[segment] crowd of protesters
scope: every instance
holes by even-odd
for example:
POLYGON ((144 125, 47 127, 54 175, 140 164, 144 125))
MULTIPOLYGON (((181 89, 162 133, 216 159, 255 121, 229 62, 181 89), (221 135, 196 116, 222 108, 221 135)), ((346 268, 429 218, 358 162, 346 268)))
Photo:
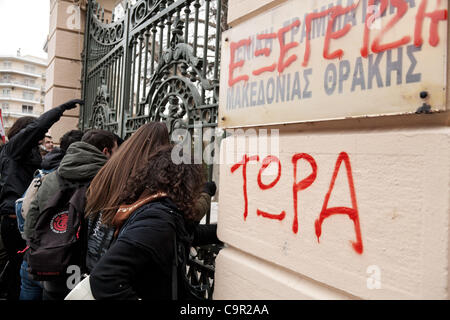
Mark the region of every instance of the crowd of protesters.
MULTIPOLYGON (((67 285, 69 273, 45 278, 39 277, 33 272, 32 253, 41 242, 43 233, 38 231, 49 212, 49 207, 59 205, 63 199, 77 215, 82 217, 79 228, 75 232, 80 244, 77 248, 77 265, 83 275, 88 275, 93 299, 169 299, 185 297, 174 280, 178 263, 177 251, 179 242, 186 247, 218 242, 215 224, 205 225, 199 223, 210 208, 211 198, 216 192, 215 182, 206 182, 204 167, 196 164, 176 164, 171 160, 172 148, 166 124, 153 121, 142 126, 125 141, 109 131, 93 129, 85 131, 71 130, 62 136, 59 148, 53 145, 52 137, 47 134, 52 125, 58 121, 65 111, 82 104, 82 100, 74 99, 44 113, 39 118, 27 117, 19 118, 7 132, 8 142, 0 148, 0 299, 15 300, 64 300, 72 288, 67 285), (60 195, 71 189, 70 199, 65 199, 60 195), (18 215, 17 206, 20 201, 21 207, 18 215), (31 188, 36 192, 30 197, 31 188)), ((53 251, 49 250, 43 254, 49 264, 60 257, 53 256, 53 251)), ((60 222, 66 227, 74 223, 65 219, 60 222)), ((66 230, 52 230, 60 233, 66 230)))

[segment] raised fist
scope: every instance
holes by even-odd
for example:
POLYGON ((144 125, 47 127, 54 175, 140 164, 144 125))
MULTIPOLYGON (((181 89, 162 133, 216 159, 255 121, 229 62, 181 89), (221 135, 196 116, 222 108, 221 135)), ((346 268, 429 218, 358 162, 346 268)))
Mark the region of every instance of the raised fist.
POLYGON ((67 110, 76 108, 77 104, 82 105, 84 104, 84 101, 79 99, 74 99, 70 100, 59 106, 65 110, 67 110))
POLYGON ((203 188, 203 192, 208 193, 211 197, 215 195, 216 191, 216 185, 214 181, 210 181, 212 182, 206 182, 203 188))

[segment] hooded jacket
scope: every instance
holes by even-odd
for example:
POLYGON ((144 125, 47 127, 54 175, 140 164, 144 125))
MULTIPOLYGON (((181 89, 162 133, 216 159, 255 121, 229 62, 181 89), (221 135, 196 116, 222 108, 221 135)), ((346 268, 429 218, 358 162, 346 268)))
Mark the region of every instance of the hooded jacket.
POLYGON ((41 210, 45 207, 45 205, 51 196, 55 195, 57 191, 64 187, 68 187, 72 184, 77 186, 81 183, 90 182, 106 162, 108 158, 94 146, 85 142, 79 141, 71 144, 67 150, 65 155, 61 161, 59 168, 55 171, 49 173, 39 189, 35 197, 31 203, 24 226, 24 234, 25 238, 29 239, 33 231, 41 210), (63 187, 57 175, 58 173, 69 185, 63 187))
POLYGON ((66 109, 60 106, 52 109, 46 112, 15 135, 2 147, 0 154, 0 215, 14 214, 15 210, 15 201, 23 195, 33 178, 35 171, 40 168, 42 158, 40 154, 38 145, 40 140, 44 138, 45 134, 54 123, 58 121, 66 109))

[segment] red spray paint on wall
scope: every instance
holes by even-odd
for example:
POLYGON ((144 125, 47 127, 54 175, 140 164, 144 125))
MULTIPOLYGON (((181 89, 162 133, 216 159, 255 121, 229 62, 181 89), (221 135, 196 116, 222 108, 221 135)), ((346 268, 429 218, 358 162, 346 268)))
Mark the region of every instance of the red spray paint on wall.
MULTIPOLYGON (((363 254, 363 246, 355 188, 349 155, 345 152, 341 152, 338 157, 332 177, 330 185, 325 197, 319 217, 315 222, 315 231, 318 241, 322 233, 322 225, 324 220, 336 214, 345 214, 353 221, 356 237, 356 241, 352 242, 353 249, 359 254, 363 254), (332 192, 335 186, 335 182, 342 163, 344 163, 347 175, 349 185, 352 207, 334 207, 328 208, 328 203, 332 192)), ((299 193, 309 188, 315 182, 318 172, 318 166, 314 158, 310 155, 306 153, 298 153, 293 156, 291 160, 293 167, 293 183, 292 190, 294 215, 292 229, 293 233, 297 234, 299 230, 298 205, 299 193), (299 174, 298 166, 301 161, 305 161, 311 166, 311 173, 301 180, 297 182, 299 174)), ((282 163, 277 157, 270 155, 263 159, 256 180, 260 190, 264 191, 274 188, 280 180, 282 173, 282 163), (276 164, 278 168, 276 176, 269 184, 262 181, 262 173, 272 164, 276 164)), ((251 161, 259 161, 259 157, 244 155, 242 160, 231 167, 231 173, 233 173, 242 166, 244 209, 244 222, 249 214, 248 210, 247 179, 247 164, 251 161)), ((260 217, 274 220, 283 221, 286 217, 286 211, 282 210, 280 214, 272 213, 258 209, 256 209, 256 215, 260 217)))
POLYGON ((336 163, 334 172, 331 181, 329 189, 325 197, 321 213, 315 223, 316 236, 319 242, 322 231, 322 225, 324 220, 335 214, 346 214, 353 221, 356 235, 356 242, 352 242, 352 246, 357 253, 362 254, 363 248, 360 226, 358 209, 352 171, 349 157, 347 153, 341 152, 336 163), (349 185, 352 205, 352 208, 344 207, 336 207, 328 208, 328 202, 336 180, 342 162, 344 162, 347 173, 347 177, 349 185))
MULTIPOLYGON (((409 9, 408 5, 405 0, 370 0, 367 5, 374 7, 376 3, 380 2, 380 10, 376 12, 369 12, 366 16, 366 21, 362 37, 362 45, 360 51, 362 57, 367 58, 371 52, 376 54, 404 46, 411 42, 412 35, 405 35, 396 41, 388 43, 382 43, 384 36, 403 18, 409 9), (376 32, 371 30, 370 26, 374 19, 380 18, 387 9, 390 2, 396 9, 396 14, 374 37, 371 44, 371 34, 376 32)), ((323 47, 323 58, 329 60, 342 59, 345 53, 343 49, 338 49, 330 53, 330 41, 345 37, 353 27, 351 23, 347 23, 340 30, 332 31, 336 19, 357 9, 362 1, 359 1, 347 7, 337 5, 320 12, 309 13, 305 18, 306 38, 304 52, 304 59, 300 66, 308 67, 311 51, 311 36, 313 20, 329 16, 323 47)), ((300 46, 298 42, 285 43, 284 36, 294 28, 298 28, 302 22, 297 18, 293 23, 280 29, 275 33, 262 34, 257 36, 257 40, 278 39, 279 55, 275 63, 252 71, 252 76, 258 76, 265 72, 273 72, 277 70, 281 74, 298 59, 294 49, 300 46), (287 57, 288 51, 292 54, 287 57)), ((422 0, 417 10, 413 29, 414 45, 418 47, 423 45, 423 32, 425 19, 430 19, 429 44, 435 48, 440 42, 438 29, 439 23, 447 20, 448 13, 446 9, 436 9, 430 12, 428 0, 422 0)), ((234 77, 234 72, 245 65, 245 59, 235 61, 237 50, 242 47, 249 47, 252 42, 251 37, 230 43, 229 77, 228 82, 229 88, 241 81, 247 82, 251 76, 244 74, 234 77)), ((269 48, 263 48, 254 51, 254 57, 264 56, 269 57, 271 52, 269 48)), ((438 7, 442 0, 435 0, 438 7)))

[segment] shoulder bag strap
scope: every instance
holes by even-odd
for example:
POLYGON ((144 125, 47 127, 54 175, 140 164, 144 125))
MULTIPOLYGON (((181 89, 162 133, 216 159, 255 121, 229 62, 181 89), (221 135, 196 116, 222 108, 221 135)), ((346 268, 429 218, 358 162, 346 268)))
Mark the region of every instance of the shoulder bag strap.
POLYGON ((176 234, 175 232, 174 239, 174 256, 172 266, 172 300, 177 300, 178 298, 178 267, 178 250, 177 245, 176 234))

